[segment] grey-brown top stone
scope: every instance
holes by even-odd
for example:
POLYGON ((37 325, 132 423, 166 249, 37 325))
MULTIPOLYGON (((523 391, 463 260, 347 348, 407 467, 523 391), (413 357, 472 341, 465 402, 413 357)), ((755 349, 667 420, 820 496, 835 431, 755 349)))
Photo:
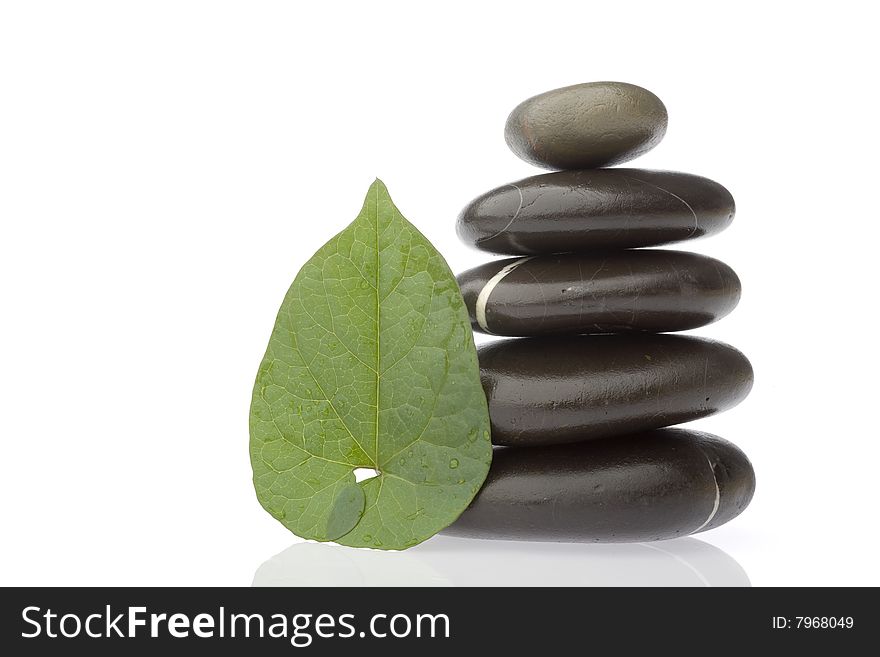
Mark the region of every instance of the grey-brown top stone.
POLYGON ((619 82, 593 82, 555 89, 527 99, 515 108, 507 119, 504 137, 512 151, 522 159, 536 166, 551 169, 580 169, 601 167, 627 162, 654 148, 662 139, 667 129, 668 116, 664 104, 650 91, 635 85, 619 82))

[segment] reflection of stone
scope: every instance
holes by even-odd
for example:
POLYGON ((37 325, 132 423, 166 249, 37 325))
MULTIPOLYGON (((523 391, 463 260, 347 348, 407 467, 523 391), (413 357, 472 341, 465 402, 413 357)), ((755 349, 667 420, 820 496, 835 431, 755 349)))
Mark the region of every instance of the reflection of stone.
POLYGON ((313 543, 298 543, 268 560, 258 568, 253 581, 253 586, 645 586, 750 587, 749 578, 740 565, 721 549, 692 538, 646 544, 596 545, 561 543, 532 543, 505 541, 476 541, 438 536, 405 552, 384 552, 313 543))
POLYGON ((446 586, 450 583, 421 559, 413 556, 413 549, 403 552, 398 552, 353 548, 335 545, 308 542, 295 544, 266 561, 258 568, 253 581, 254 586, 446 586))

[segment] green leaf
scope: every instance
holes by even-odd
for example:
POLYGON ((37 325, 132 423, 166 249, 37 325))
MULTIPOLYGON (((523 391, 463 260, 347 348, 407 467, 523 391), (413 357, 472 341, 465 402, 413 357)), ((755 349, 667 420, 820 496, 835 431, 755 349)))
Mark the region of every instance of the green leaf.
POLYGON ((487 475, 491 457, 488 416, 468 314, 456 281, 441 255, 399 212, 379 179, 370 187, 362 210, 353 223, 326 244, 303 266, 285 297, 255 383, 250 414, 251 458, 257 495, 264 508, 298 536, 359 547, 402 549, 423 541, 453 522, 472 500, 487 475), (357 482, 354 473, 357 468, 375 469, 377 476, 357 482))

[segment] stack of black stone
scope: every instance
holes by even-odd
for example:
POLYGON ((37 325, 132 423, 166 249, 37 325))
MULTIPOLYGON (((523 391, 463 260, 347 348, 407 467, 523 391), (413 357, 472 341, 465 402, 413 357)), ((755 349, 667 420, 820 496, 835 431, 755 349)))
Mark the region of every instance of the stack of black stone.
POLYGON ((743 353, 719 341, 668 334, 707 325, 732 311, 740 297, 740 282, 734 271, 719 260, 689 252, 645 248, 717 233, 731 224, 735 201, 724 187, 703 177, 675 172, 603 167, 623 163, 653 148, 667 132, 667 109, 653 93, 631 84, 604 82, 565 87, 526 100, 511 112, 505 131, 506 141, 519 158, 554 171, 495 188, 471 202, 458 217, 458 233, 464 241, 484 251, 518 257, 489 262, 458 276, 475 331, 522 339, 492 341, 478 352, 496 448, 488 480, 470 507, 447 532, 471 537, 571 541, 642 541, 674 538, 717 527, 739 514, 751 500, 756 483, 747 457, 735 445, 707 433, 668 427, 726 410, 741 401, 752 387, 753 371, 743 353))

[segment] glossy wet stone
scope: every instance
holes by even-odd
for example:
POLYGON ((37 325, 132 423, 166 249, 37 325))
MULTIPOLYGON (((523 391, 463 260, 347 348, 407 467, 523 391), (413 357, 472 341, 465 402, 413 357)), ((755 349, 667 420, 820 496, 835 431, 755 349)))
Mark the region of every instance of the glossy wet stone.
POLYGON ((482 250, 500 254, 529 255, 640 247, 664 244, 719 233, 732 222, 736 206, 731 195, 723 186, 707 178, 685 173, 622 168, 603 170, 565 171, 535 176, 495 188, 475 199, 462 210, 457 222, 457 234, 466 243, 482 250))
POLYGON ((617 542, 671 539, 720 526, 740 514, 750 502, 755 489, 755 473, 746 456, 734 445, 712 434, 680 429, 661 429, 624 437, 566 445, 531 448, 496 448, 488 478, 468 509, 443 533, 474 538, 555 541, 617 542))
POLYGON ((624 163, 655 147, 665 135, 668 119, 666 108, 657 96, 647 90, 632 84, 617 82, 594 82, 575 85, 549 91, 528 99, 516 107, 508 117, 505 128, 505 138, 512 151, 522 159, 537 166, 553 169, 585 169, 624 163))
POLYGON ((728 314, 737 305, 741 289, 740 282, 734 271, 724 263, 703 255, 679 251, 646 249, 528 257, 493 261, 459 274, 458 279, 475 330, 502 336, 533 336, 572 333, 653 332, 681 331, 706 325, 728 314))
POLYGON ((742 353, 727 344, 701 338, 663 334, 593 335, 497 340, 478 349, 482 384, 488 400, 493 444, 530 446, 587 440, 638 432, 694 420, 731 408, 745 398, 752 386, 753 376, 751 365, 742 353))

